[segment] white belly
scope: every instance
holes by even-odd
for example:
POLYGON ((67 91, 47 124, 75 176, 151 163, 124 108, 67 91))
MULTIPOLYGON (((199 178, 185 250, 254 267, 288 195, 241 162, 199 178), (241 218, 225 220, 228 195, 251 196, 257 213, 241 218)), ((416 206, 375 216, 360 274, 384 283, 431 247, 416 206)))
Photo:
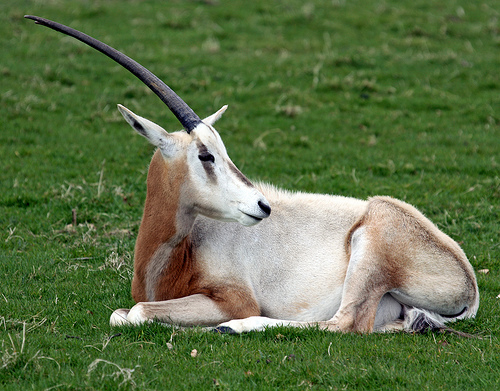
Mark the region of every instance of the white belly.
POLYGON ((264 316, 282 319, 305 320, 329 320, 336 312, 340 304, 344 279, 348 263, 345 248, 345 238, 350 228, 363 212, 367 202, 349 198, 325 196, 316 197, 311 201, 304 195, 298 195, 288 200, 275 202, 269 197, 273 210, 270 217, 253 227, 244 227, 235 223, 223 223, 201 217, 197 220, 193 233, 193 240, 198 243, 200 261, 205 264, 204 269, 210 271, 211 278, 226 282, 231 280, 251 288, 264 316))

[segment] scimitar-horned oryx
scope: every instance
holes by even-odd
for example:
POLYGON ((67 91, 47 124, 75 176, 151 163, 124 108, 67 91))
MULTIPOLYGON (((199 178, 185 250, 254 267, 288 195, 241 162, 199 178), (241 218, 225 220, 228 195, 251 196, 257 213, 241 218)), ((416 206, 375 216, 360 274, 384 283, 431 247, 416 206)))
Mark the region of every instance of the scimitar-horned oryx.
POLYGON ((366 201, 340 196, 297 193, 280 190, 265 184, 252 184, 233 164, 219 135, 213 125, 227 107, 203 120, 162 81, 146 69, 118 51, 76 30, 39 17, 25 16, 38 23, 74 37, 107 55, 133 73, 158 95, 180 121, 185 131, 168 133, 159 126, 121 106, 119 110, 129 124, 157 148, 149 167, 145 207, 135 249, 132 295, 137 304, 130 309, 117 309, 111 316, 111 325, 136 324, 153 321, 184 326, 217 326, 218 331, 243 332, 276 325, 313 326, 334 331, 363 333, 394 330, 419 331, 444 327, 446 322, 475 316, 480 301, 474 270, 460 246, 413 207, 391 197, 373 197, 366 201))

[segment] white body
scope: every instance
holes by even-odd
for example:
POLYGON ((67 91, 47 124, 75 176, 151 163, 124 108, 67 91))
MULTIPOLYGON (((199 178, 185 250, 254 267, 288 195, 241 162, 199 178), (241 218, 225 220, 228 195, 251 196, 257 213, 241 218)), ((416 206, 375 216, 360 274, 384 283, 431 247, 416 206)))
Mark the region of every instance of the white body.
POLYGON ((304 321, 327 320, 333 317, 340 305, 343 286, 349 260, 345 252, 344 246, 347 232, 362 214, 366 208, 367 202, 345 197, 298 193, 280 192, 269 186, 258 187, 273 207, 272 215, 257 225, 250 227, 244 227, 236 223, 223 223, 200 216, 194 224, 192 238, 199 248, 198 253, 202 267, 215 279, 222 281, 237 281, 241 284, 250 287, 260 307, 262 315, 274 318, 304 321))
POLYGON ((479 303, 479 295, 473 269, 458 244, 442 232, 412 206, 388 197, 377 197, 364 201, 346 197, 286 192, 267 185, 253 185, 233 165, 218 134, 212 126, 226 108, 207 118, 189 134, 182 132, 169 134, 156 125, 120 106, 120 111, 131 125, 158 148, 150 166, 145 210, 136 246, 132 295, 138 303, 131 310, 119 309, 111 315, 111 325, 138 324, 154 320, 184 326, 200 325, 217 326, 219 331, 242 332, 280 324, 303 327, 314 325, 334 331, 363 332, 394 330, 423 330, 443 327, 445 322, 475 316, 479 303))

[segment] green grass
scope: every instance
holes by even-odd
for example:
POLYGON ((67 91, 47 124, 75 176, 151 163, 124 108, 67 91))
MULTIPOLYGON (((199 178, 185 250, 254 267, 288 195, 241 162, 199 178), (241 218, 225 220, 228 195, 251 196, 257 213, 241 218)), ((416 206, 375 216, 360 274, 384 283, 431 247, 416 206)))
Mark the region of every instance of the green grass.
POLYGON ((0 389, 308 389, 496 389, 500 381, 499 305, 500 283, 500 76, 499 1, 464 2, 452 1, 262 1, 23 1, 0 3, 0 389), (455 328, 484 337, 470 340, 442 334, 338 335, 316 330, 275 329, 238 336, 207 333, 197 330, 177 331, 157 325, 134 328, 110 328, 108 321, 112 309, 131 306, 130 288, 133 249, 145 197, 145 179, 152 148, 125 123, 115 108, 118 102, 173 131, 180 127, 158 99, 125 70, 86 46, 22 18, 25 13, 43 16, 80 29, 127 53, 161 77, 203 117, 229 103, 229 110, 217 125, 233 160, 250 178, 297 190, 365 197, 388 194, 412 203, 461 244, 476 270, 489 269, 489 274, 477 273, 482 302, 476 319, 455 324, 455 328), (77 226, 72 226, 72 210, 76 210, 77 226))

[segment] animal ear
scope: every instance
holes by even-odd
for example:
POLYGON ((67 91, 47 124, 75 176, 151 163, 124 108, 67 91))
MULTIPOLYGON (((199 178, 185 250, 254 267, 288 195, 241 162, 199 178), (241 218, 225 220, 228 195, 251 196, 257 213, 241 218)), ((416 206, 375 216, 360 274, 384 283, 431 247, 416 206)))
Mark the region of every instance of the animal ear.
POLYGON ((211 126, 212 125, 219 119, 229 106, 225 105, 222 108, 215 113, 208 117, 207 117, 204 119, 203 120, 204 123, 211 126))
POLYGON ((160 149, 164 155, 169 156, 173 155, 175 149, 175 141, 172 135, 171 135, 158 125, 149 120, 137 115, 122 105, 118 104, 118 109, 125 119, 138 133, 146 138, 154 145, 160 149))

